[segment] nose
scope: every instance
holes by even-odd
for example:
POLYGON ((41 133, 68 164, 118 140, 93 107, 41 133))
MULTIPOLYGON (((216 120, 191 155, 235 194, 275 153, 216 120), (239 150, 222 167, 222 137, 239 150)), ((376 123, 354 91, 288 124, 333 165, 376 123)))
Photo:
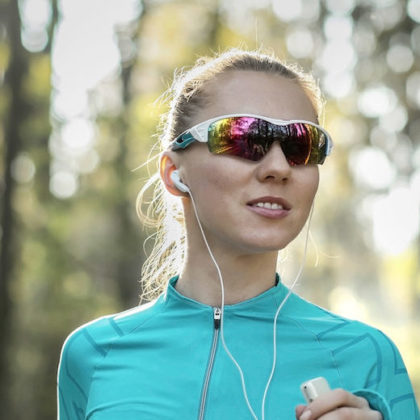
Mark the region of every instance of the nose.
POLYGON ((290 177, 292 169, 285 156, 278 141, 275 141, 271 146, 268 152, 261 160, 257 168, 257 176, 260 181, 265 181, 270 180, 278 182, 286 182, 290 177))

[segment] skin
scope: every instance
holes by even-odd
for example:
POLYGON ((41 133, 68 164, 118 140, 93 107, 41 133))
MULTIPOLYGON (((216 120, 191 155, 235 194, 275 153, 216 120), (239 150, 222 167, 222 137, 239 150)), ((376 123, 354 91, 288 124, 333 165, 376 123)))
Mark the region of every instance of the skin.
MULTIPOLYGON (((236 303, 260 294, 274 285, 278 249, 284 248, 301 230, 308 216, 319 182, 318 169, 316 165, 292 167, 288 164, 279 145, 275 143, 263 159, 256 162, 230 156, 217 156, 210 153, 205 144, 195 143, 182 152, 165 152, 161 167, 165 184, 170 187, 169 175, 174 168, 178 168, 182 180, 191 189, 208 242, 223 272, 226 304, 236 303), (247 204, 250 200, 265 196, 282 197, 288 201, 292 208, 287 217, 281 220, 269 219, 251 212, 247 204)), ((207 86, 210 105, 199 110, 191 122, 191 126, 216 116, 234 113, 252 113, 280 119, 299 118, 316 121, 316 115, 311 103, 300 87, 295 83, 276 75, 244 71, 223 74, 207 86)), ((189 196, 185 194, 183 201, 188 244, 186 264, 177 284, 178 290, 187 296, 213 306, 220 305, 220 285, 216 270, 200 233, 189 196)), ((181 195, 176 189, 169 189, 173 193, 181 195)))
MULTIPOLYGON (((236 157, 211 154, 205 144, 195 143, 182 152, 165 151, 161 160, 161 176, 166 187, 171 193, 182 197, 187 235, 186 263, 175 288, 186 296, 212 306, 220 306, 221 299, 219 277, 204 242, 194 213, 191 198, 188 194, 182 193, 174 186, 170 176, 173 170, 178 169, 182 182, 190 187, 207 240, 223 274, 226 304, 232 304, 254 297, 274 286, 278 250, 283 249, 298 235, 307 220, 319 183, 318 165, 290 166, 278 143, 274 143, 264 158, 256 162, 236 157), (269 217, 252 209, 249 202, 262 197, 273 197, 287 202, 289 208, 284 217, 269 217)), ((299 85, 295 82, 277 75, 248 71, 235 71, 219 75, 214 81, 207 83, 206 90, 211 99, 208 106, 198 110, 191 122, 191 126, 216 116, 237 113, 250 113, 284 120, 299 119, 317 122, 317 116, 311 102, 299 85)), ((366 401, 345 391, 339 393, 333 391, 307 406, 296 406, 296 417, 305 420, 337 420, 341 419, 372 420, 382 419, 380 414, 371 410, 366 401), (342 415, 337 407, 347 408, 342 415)))
POLYGON ((297 406, 295 410, 296 415, 296 419, 303 420, 382 420, 383 418, 380 412, 370 409, 369 405, 366 399, 354 395, 342 389, 335 389, 320 396, 311 403, 306 406, 302 405, 297 406))

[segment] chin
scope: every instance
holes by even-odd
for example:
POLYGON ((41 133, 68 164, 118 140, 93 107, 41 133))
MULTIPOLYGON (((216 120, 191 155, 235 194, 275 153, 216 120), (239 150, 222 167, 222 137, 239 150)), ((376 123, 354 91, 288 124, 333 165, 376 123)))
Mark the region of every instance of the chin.
POLYGON ((256 241, 250 242, 243 247, 246 251, 252 254, 260 254, 276 252, 280 251, 287 247, 293 239, 281 241, 277 240, 262 240, 264 239, 256 241))
POLYGON ((269 236, 255 237, 252 238, 247 241, 250 247, 251 248, 258 249, 262 252, 268 252, 279 251, 287 247, 298 235, 300 231, 295 233, 291 233, 288 235, 277 235, 273 238, 272 232, 269 236))

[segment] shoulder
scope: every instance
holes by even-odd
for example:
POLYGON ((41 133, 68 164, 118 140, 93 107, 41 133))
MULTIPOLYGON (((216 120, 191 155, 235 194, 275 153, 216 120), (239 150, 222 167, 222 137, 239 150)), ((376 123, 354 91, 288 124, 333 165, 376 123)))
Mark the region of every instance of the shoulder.
POLYGON ((397 347, 391 339, 379 329, 360 321, 343 317, 309 302, 296 295, 292 294, 284 315, 311 340, 328 352, 331 360, 341 379, 341 386, 350 390, 356 390, 370 393, 374 392, 383 403, 385 408, 383 412, 391 410, 393 418, 418 418, 418 412, 412 387, 404 362, 397 347))
POLYGON ((378 329, 366 323, 339 315, 307 301, 295 294, 291 294, 291 304, 288 309, 287 314, 298 326, 311 334, 319 341, 330 348, 333 353, 337 355, 343 352, 350 352, 357 349, 364 350, 368 349, 375 354, 376 354, 379 360, 386 358, 397 360, 399 356, 397 348, 390 338, 378 329))
POLYGON ((327 350, 341 372, 343 377, 352 378, 357 376, 357 372, 365 374, 365 384, 369 387, 376 387, 383 383, 394 383, 400 389, 409 388, 407 371, 399 351, 397 347, 391 339, 379 329, 360 321, 347 318, 336 314, 304 300, 296 295, 291 295, 292 299, 288 314, 293 321, 300 329, 308 334, 318 345, 327 350))
POLYGON ((94 367, 108 352, 116 340, 128 335, 139 328, 157 315, 161 310, 160 297, 158 299, 149 303, 128 310, 120 313, 103 316, 84 324, 69 334, 64 343, 62 349, 60 361, 60 370, 65 369, 81 375, 85 374, 89 369, 94 367))
POLYGON ((64 419, 83 418, 88 400, 90 387, 95 371, 107 355, 109 351, 116 342, 147 324, 149 320, 154 318, 163 308, 159 300, 116 314, 103 316, 81 326, 72 332, 65 341, 62 348, 58 370, 58 385, 57 390, 59 417, 64 419))

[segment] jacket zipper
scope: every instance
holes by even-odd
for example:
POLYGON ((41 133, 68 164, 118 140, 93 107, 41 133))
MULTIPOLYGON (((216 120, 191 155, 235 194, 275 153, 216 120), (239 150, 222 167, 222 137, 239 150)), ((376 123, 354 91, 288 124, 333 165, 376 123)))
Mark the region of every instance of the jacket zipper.
POLYGON ((210 355, 203 387, 200 406, 199 414, 198 419, 203 420, 204 416, 206 403, 207 393, 209 385, 215 357, 219 334, 219 330, 221 319, 221 309, 216 306, 213 310, 214 332, 210 355))

